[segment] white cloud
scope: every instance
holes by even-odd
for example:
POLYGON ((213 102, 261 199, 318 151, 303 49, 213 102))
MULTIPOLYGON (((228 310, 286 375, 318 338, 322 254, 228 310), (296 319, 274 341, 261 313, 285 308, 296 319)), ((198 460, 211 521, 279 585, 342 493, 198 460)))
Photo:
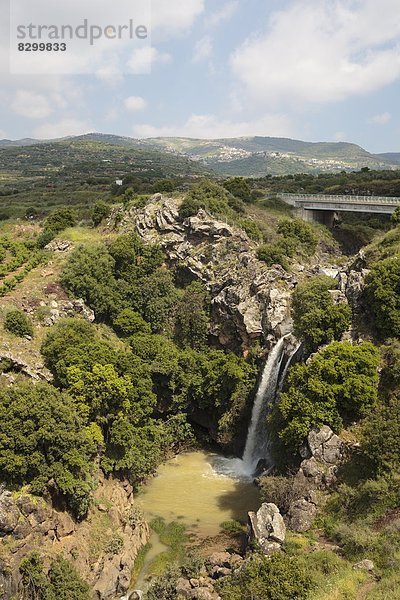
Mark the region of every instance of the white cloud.
POLYGON ((211 58, 213 51, 213 44, 212 40, 210 36, 206 35, 195 44, 194 52, 192 60, 195 64, 211 58))
POLYGON ((166 39, 174 38, 176 35, 188 33, 196 19, 204 12, 205 6, 205 0, 152 0, 152 36, 153 40, 166 39))
POLYGON ((246 122, 235 122, 221 119, 214 115, 191 115, 186 122, 180 125, 157 127, 146 124, 135 126, 133 134, 139 137, 186 137, 212 139, 212 138, 233 137, 261 135, 272 136, 287 136, 291 135, 291 128, 289 120, 285 115, 277 114, 270 114, 258 120, 246 122))
POLYGON ((21 116, 33 119, 42 119, 48 117, 53 111, 46 97, 38 93, 27 90, 17 90, 12 104, 12 108, 15 113, 21 116))
POLYGON ((0 139, 7 139, 8 137, 5 131, 4 130, 0 130, 0 139))
POLYGON ((49 123, 36 128, 33 132, 33 137, 41 139, 51 139, 63 137, 80 135, 91 132, 93 129, 90 124, 82 120, 74 118, 65 118, 56 123, 49 123))
POLYGON ((132 54, 128 62, 128 66, 130 69, 132 74, 142 74, 149 73, 156 63, 164 64, 169 63, 172 59, 170 54, 161 52, 154 47, 146 47, 144 48, 136 49, 132 54))
POLYGON ((131 96, 127 98, 126 98, 124 102, 125 108, 130 111, 139 111, 145 109, 147 105, 147 103, 145 99, 139 96, 131 96))
POLYGON ((384 112, 384 113, 376 115, 370 118, 368 122, 372 124, 381 125, 385 125, 390 122, 392 118, 392 114, 388 112, 384 112))
POLYGON ((398 14, 398 0, 338 0, 334 1, 293 0, 288 8, 274 13, 270 19, 268 30, 260 35, 251 37, 232 55, 231 62, 233 72, 253 100, 271 105, 321 103, 340 101, 352 96, 369 93, 393 82, 400 76, 400 19, 394 17, 398 14))
POLYGON ((235 14, 239 8, 239 4, 238 0, 230 0, 223 5, 220 9, 216 11, 206 18, 206 24, 211 27, 217 27, 222 23, 232 18, 235 14))

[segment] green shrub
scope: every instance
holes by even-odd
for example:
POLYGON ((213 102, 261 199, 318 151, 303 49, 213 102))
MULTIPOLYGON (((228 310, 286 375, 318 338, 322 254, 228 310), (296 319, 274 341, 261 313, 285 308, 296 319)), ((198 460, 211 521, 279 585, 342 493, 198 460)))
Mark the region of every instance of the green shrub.
POLYGON ((315 252, 317 247, 317 238, 311 226, 306 222, 299 220, 293 220, 285 219, 280 222, 278 226, 278 233, 282 235, 285 238, 294 240, 300 246, 302 251, 308 256, 312 256, 315 252))
POLYGON ((5 329, 11 333, 19 337, 29 336, 33 336, 33 326, 31 321, 29 317, 23 312, 19 310, 13 310, 8 312, 5 318, 4 325, 5 329))
POLYGON ((56 233, 53 229, 47 228, 46 227, 39 235, 36 242, 38 248, 42 249, 46 246, 55 238, 57 234, 56 233))
POLYGON ((287 476, 274 476, 260 477, 258 481, 262 502, 273 503, 277 505, 282 514, 286 514, 288 511, 292 503, 306 496, 310 490, 310 486, 308 482, 300 478, 291 475, 287 476))
POLYGON ((349 327, 351 320, 351 309, 346 303, 335 304, 329 290, 335 287, 335 283, 330 277, 320 276, 300 284, 296 289, 293 295, 293 308, 294 330, 295 336, 304 341, 309 351, 314 351, 321 345, 340 339, 345 330, 349 327))
POLYGON ((57 209, 48 216, 45 221, 45 230, 51 230, 57 234, 67 228, 75 226, 77 222, 75 212, 71 208, 65 207, 57 209))
POLYGON ((225 577, 218 582, 217 588, 223 600, 289 600, 306 600, 313 586, 311 577, 306 572, 298 558, 288 556, 283 553, 276 553, 269 557, 255 555, 238 571, 232 575, 225 577))
POLYGON ((129 308, 126 308, 117 315, 113 322, 113 327, 120 336, 125 337, 129 337, 138 333, 143 333, 147 334, 151 333, 150 325, 135 311, 129 308))
POLYGON ((348 422, 366 415, 369 410, 377 404, 377 399, 379 354, 375 347, 369 342, 354 346, 349 342, 340 343, 334 342, 313 356, 307 364, 294 366, 289 370, 287 391, 281 394, 279 402, 272 417, 276 422, 280 437, 287 447, 295 451, 303 441, 314 426, 328 425, 339 432, 344 421, 348 422))
POLYGON ((33 600, 91 600, 90 589, 87 583, 83 581, 72 564, 60 555, 52 559, 47 575, 44 568, 44 561, 37 552, 33 552, 22 560, 19 568, 22 579, 22 586, 26 595, 25 597, 33 600))
POLYGON ((236 520, 228 520, 230 521, 225 521, 220 524, 220 529, 224 532, 228 534, 236 536, 239 535, 243 534, 243 524, 236 520))
POLYGON ((111 209, 109 205, 103 201, 99 200, 101 201, 96 202, 93 208, 91 216, 94 225, 97 226, 106 218, 110 215, 111 209))
POLYGON ((175 565, 173 565, 168 567, 164 574, 153 579, 146 594, 146 600, 177 600, 176 588, 177 582, 181 574, 180 569, 175 565))
POLYGON ((224 188, 228 190, 232 195, 247 203, 252 201, 251 191, 252 192, 251 188, 247 180, 243 177, 234 177, 229 179, 223 183, 224 188))
POLYGON ((234 212, 229 203, 231 196, 225 188, 214 182, 209 180, 205 180, 194 185, 191 189, 182 203, 179 212, 181 218, 186 218, 195 215, 201 208, 207 210, 215 216, 228 216, 234 212))
POLYGON ((400 256, 395 256, 381 261, 375 264, 372 268, 366 279, 366 287, 365 292, 366 304, 372 313, 375 327, 379 334, 385 337, 400 337, 400 256))
POLYGON ((274 243, 263 244, 257 248, 257 258, 261 261, 266 263, 270 268, 275 264, 281 265, 285 270, 289 270, 289 264, 286 253, 278 241, 274 243))
POLYGON ((84 516, 88 509, 93 487, 92 472, 92 457, 96 449, 83 427, 82 421, 78 415, 73 400, 67 395, 61 393, 49 384, 39 383, 34 386, 24 383, 0 390, 0 470, 1 478, 6 484, 19 486, 30 484, 33 493, 43 494, 47 489, 49 482, 53 481, 53 492, 58 494, 78 517, 84 516))
POLYGON ((116 534, 114 534, 110 540, 107 543, 104 550, 107 554, 116 555, 120 553, 122 549, 124 544, 123 540, 120 535, 116 534))
POLYGON ((386 472, 398 472, 400 468, 400 390, 397 390, 391 397, 386 404, 381 404, 374 408, 366 419, 363 424, 361 433, 362 437, 362 448, 365 454, 371 459, 375 473, 382 474, 386 472))

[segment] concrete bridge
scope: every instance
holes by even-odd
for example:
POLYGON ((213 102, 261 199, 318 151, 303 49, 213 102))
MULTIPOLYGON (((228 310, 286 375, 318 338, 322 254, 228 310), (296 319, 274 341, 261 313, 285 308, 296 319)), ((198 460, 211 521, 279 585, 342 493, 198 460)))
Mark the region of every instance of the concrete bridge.
POLYGON ((347 212, 385 214, 390 215, 394 213, 396 208, 400 207, 400 197, 359 196, 351 195, 323 195, 293 194, 283 193, 277 195, 284 201, 295 208, 297 217, 307 221, 313 221, 322 223, 331 227, 338 212, 347 212))

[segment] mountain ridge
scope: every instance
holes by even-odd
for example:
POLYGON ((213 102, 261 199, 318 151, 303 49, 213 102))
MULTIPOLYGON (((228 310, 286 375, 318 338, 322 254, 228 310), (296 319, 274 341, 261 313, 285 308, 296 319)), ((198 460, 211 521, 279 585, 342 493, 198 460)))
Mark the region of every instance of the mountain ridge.
POLYGON ((32 138, 24 138, 20 140, 0 140, 0 149, 72 142, 92 142, 135 149, 157 150, 169 154, 179 155, 201 163, 222 176, 238 175, 258 177, 268 175, 278 175, 302 173, 315 173, 331 171, 345 171, 358 170, 365 167, 379 170, 400 168, 400 153, 390 153, 372 154, 360 146, 349 142, 308 142, 296 139, 264 136, 244 136, 236 138, 224 138, 206 139, 183 137, 158 137, 142 139, 116 135, 92 132, 92 133, 49 140, 36 140, 32 138))

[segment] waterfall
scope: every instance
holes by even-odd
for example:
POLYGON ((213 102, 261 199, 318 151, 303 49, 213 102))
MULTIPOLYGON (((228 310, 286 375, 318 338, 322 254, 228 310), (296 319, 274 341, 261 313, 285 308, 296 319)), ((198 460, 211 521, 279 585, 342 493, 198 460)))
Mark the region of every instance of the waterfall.
POLYGON ((264 367, 254 403, 244 451, 242 459, 220 457, 216 462, 219 472, 231 475, 235 474, 241 476, 252 477, 256 471, 259 461, 263 459, 271 462, 269 452, 271 441, 267 425, 267 417, 272 404, 280 393, 290 366, 299 346, 293 351, 283 370, 282 365, 285 356, 284 345, 287 336, 283 336, 276 344, 269 353, 267 361, 264 367))
POLYGON ((260 459, 266 459, 268 455, 269 438, 266 423, 269 406, 275 399, 278 383, 280 369, 284 354, 284 337, 282 337, 270 352, 264 368, 253 406, 251 419, 242 460, 243 466, 243 471, 251 475, 255 472, 258 463, 260 459))
POLYGON ((282 374, 279 379, 278 387, 277 388, 277 395, 279 396, 282 390, 285 383, 288 372, 289 369, 292 364, 294 358, 297 353, 302 346, 302 343, 298 343, 296 347, 294 349, 287 361, 282 374))

